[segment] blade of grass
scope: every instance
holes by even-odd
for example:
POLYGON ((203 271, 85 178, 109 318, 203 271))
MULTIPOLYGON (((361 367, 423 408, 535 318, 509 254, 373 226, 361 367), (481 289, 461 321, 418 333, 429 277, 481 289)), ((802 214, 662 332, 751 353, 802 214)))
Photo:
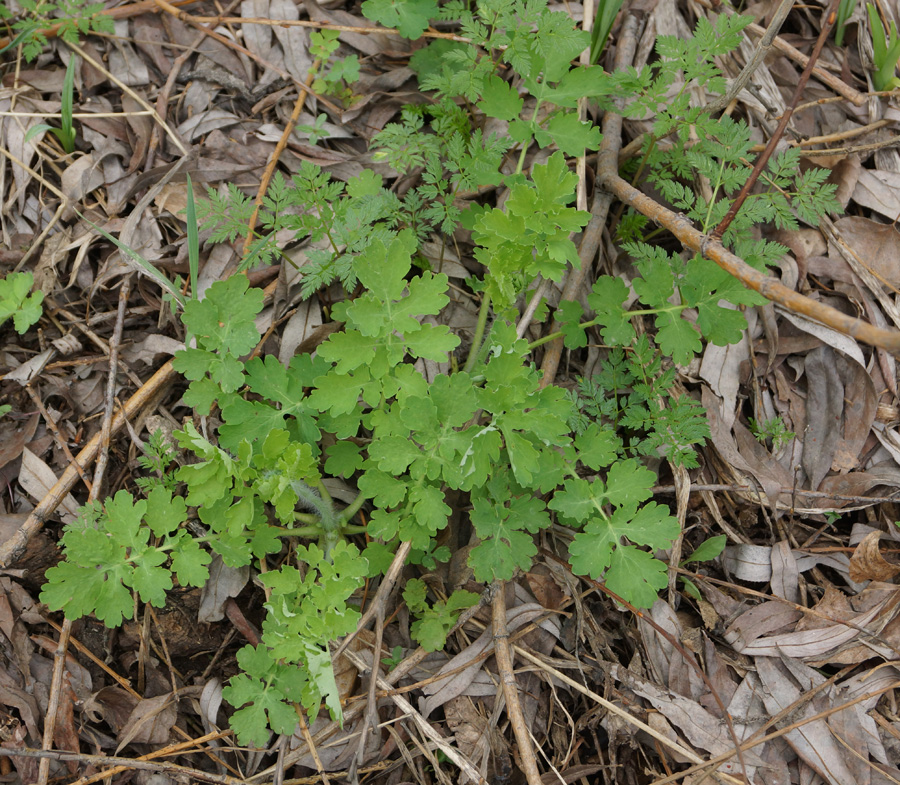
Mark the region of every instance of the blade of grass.
POLYGON ((73 53, 69 59, 64 80, 61 101, 61 129, 58 135, 61 143, 66 153, 70 154, 74 152, 76 134, 73 125, 73 101, 75 69, 77 58, 73 53))
POLYGON ((188 173, 187 178, 187 192, 186 223, 191 297, 195 299, 198 295, 199 255, 199 236, 194 195, 191 178, 188 173))
POLYGON ((597 64, 607 41, 616 17, 623 4, 623 0, 601 0, 598 6, 598 12, 591 33, 590 64, 593 65, 597 64))
POLYGON ((152 279, 178 302, 183 309, 185 303, 185 299, 181 292, 158 270, 148 261, 135 251, 113 236, 101 227, 95 224, 76 210, 77 214, 105 238, 112 243, 119 249, 127 263, 139 272, 143 273, 152 279))

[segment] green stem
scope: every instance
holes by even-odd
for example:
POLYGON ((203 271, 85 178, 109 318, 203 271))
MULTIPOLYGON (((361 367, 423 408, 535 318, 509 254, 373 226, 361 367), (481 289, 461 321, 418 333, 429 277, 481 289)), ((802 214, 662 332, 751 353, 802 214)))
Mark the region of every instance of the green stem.
POLYGON ((464 372, 471 373, 476 363, 484 336, 488 316, 490 308, 490 295, 485 291, 481 304, 475 332, 469 354, 464 367, 464 372))
MULTIPOLYGON (((365 496, 360 492, 353 501, 340 515, 340 519, 343 523, 343 528, 345 531, 349 531, 348 523, 362 507, 365 501, 365 496)), ((365 526, 361 528, 365 531, 365 526)))
MULTIPOLYGON (((629 317, 644 315, 653 315, 661 313, 679 311, 683 310, 688 306, 680 305, 672 305, 664 308, 646 309, 636 310, 627 312, 629 317)), ((528 344, 528 352, 534 349, 565 336, 564 331, 558 331, 547 335, 528 344)), ((603 323, 603 317, 596 317, 596 318, 583 322, 578 325, 580 329, 585 330, 589 328, 603 323)))

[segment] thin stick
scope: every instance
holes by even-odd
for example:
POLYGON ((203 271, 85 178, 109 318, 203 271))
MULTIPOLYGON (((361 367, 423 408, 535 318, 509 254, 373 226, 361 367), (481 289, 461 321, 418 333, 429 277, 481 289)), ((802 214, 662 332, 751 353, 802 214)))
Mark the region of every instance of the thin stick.
MULTIPOLYGON (((284 28, 297 27, 337 31, 360 34, 379 34, 401 36, 397 29, 375 26, 353 26, 313 20, 283 20, 257 17, 211 16, 192 15, 192 19, 196 21, 215 25, 224 24, 253 24, 263 26, 280 27, 284 28)), ((471 44, 471 39, 450 33, 444 33, 432 30, 426 30, 421 33, 421 38, 439 39, 471 44)))
POLYGON ((781 0, 765 33, 758 43, 753 55, 737 77, 733 80, 725 94, 709 102, 703 110, 709 113, 715 113, 725 108, 742 90, 763 61, 787 16, 794 6, 794 0, 781 0))
POLYGON ((56 760, 64 762, 73 761, 99 766, 120 765, 125 770, 142 770, 184 777, 188 782, 192 779, 217 785, 246 785, 246 780, 226 775, 221 775, 166 762, 157 763, 149 760, 133 759, 114 756, 96 755, 65 751, 43 750, 28 748, 12 748, 0 747, 0 756, 56 760))
MULTIPOLYGON (((159 12, 154 0, 142 0, 139 2, 100 11, 99 15, 108 17, 114 20, 118 20, 136 17, 148 13, 159 12)), ((38 31, 46 38, 51 39, 57 37, 59 31, 62 27, 62 23, 49 26, 38 31)), ((9 46, 13 39, 7 37, 0 39, 0 50, 9 46)), ((184 6, 198 1, 196 0, 174 0, 173 5, 184 6)))
POLYGON ((526 724, 519 697, 510 649, 509 636, 507 624, 506 587, 506 581, 496 581, 493 586, 494 595, 492 612, 494 652, 503 693, 506 703, 506 709, 519 749, 519 757, 528 785, 541 785, 542 781, 537 765, 529 731, 526 724))
MULTIPOLYGON (((632 604, 607 587, 604 583, 586 576, 579 576, 582 580, 600 591, 629 610, 632 614, 654 629, 657 634, 668 642, 681 656, 685 662, 700 678, 704 683, 718 706, 735 746, 742 771, 746 773, 747 769, 732 720, 727 708, 707 675, 699 665, 693 654, 686 649, 684 645, 650 616, 642 612, 632 604)), ((571 573, 571 567, 567 562, 550 552, 542 549, 543 554, 571 573)))
POLYGON ((75 51, 85 60, 114 83, 148 112, 157 123, 161 125, 183 156, 188 156, 188 150, 181 141, 177 134, 163 121, 152 106, 141 96, 120 80, 100 63, 88 54, 79 46, 73 43, 67 42, 68 46, 75 51))
MULTIPOLYGON (((487 785, 485 780, 471 763, 454 747, 447 742, 417 710, 403 696, 396 694, 389 694, 391 699, 403 713, 411 717, 424 736, 436 744, 439 749, 469 778, 477 785, 487 785)), ((343 653, 361 673, 368 671, 369 667, 356 651, 348 649, 343 653)), ((377 674, 377 669, 372 669, 379 688, 391 692, 391 685, 384 678, 377 674)))
POLYGON ((291 115, 279 140, 268 162, 259 186, 252 214, 249 223, 242 251, 242 257, 246 256, 251 245, 260 209, 281 155, 287 144, 299 118, 306 100, 309 94, 309 89, 321 64, 317 58, 311 66, 306 81, 300 91, 291 115))
POLYGON ((108 460, 115 400, 116 379, 118 368, 118 352, 121 341, 127 304, 131 286, 131 275, 124 277, 119 290, 117 319, 114 328, 113 334, 109 342, 109 368, 106 391, 104 416, 101 429, 101 441, 93 478, 93 485, 90 495, 90 501, 97 500, 102 485, 108 460))
MULTIPOLYGON (((663 745, 679 755, 683 756, 699 767, 704 767, 709 764, 691 750, 682 746, 619 707, 565 674, 544 662, 524 648, 516 646, 515 650, 518 655, 536 665, 544 671, 572 687, 631 725, 643 731, 663 745)), ((734 785, 738 785, 741 781, 722 772, 721 777, 734 785)), ((726 760, 734 756, 732 751, 726 760)))
MULTIPOLYGON (((153 752, 139 756, 134 760, 146 761, 180 752, 186 754, 195 754, 202 751, 190 749, 206 742, 222 738, 231 735, 231 730, 225 731, 214 731, 196 739, 192 739, 167 746, 153 752)), ((87 777, 83 777, 70 784, 72 785, 90 785, 103 779, 128 770, 128 767, 123 765, 105 769, 87 777)))
MULTIPOLYGON (((612 200, 609 190, 596 189, 591 210, 591 218, 583 234, 579 250, 579 265, 570 270, 561 296, 562 300, 575 300, 591 264, 599 248, 612 200)), ((637 16, 628 13, 623 21, 617 44, 615 70, 623 70, 632 64, 637 44, 637 16)), ((603 120, 603 138, 601 144, 601 154, 598 158, 598 166, 604 154, 617 161, 621 140, 623 119, 619 113, 610 111, 605 114, 603 120)), ((546 387, 554 381, 564 346, 564 338, 558 337, 547 346, 542 363, 541 387, 546 387)), ((550 327, 550 334, 561 331, 561 325, 555 318, 550 327)))
MULTIPOLYGON (((42 751, 51 751, 62 689, 62 682, 69 639, 71 631, 71 622, 68 618, 64 620, 54 655, 54 662, 47 711, 45 715, 42 743, 42 751)), ((39 785, 47 785, 51 758, 43 756, 40 760, 37 781, 39 785)))
POLYGON ((700 253, 740 280, 744 284, 770 300, 863 342, 900 355, 900 331, 879 328, 802 295, 786 287, 772 277, 753 268, 725 248, 718 239, 705 235, 694 227, 690 220, 667 209, 618 176, 616 156, 601 153, 601 164, 598 171, 598 182, 621 200, 669 231, 687 248, 700 253))

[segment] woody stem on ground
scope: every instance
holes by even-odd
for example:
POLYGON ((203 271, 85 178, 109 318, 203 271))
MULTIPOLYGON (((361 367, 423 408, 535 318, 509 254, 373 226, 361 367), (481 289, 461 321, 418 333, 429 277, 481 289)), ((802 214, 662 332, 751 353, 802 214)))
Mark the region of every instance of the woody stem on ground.
POLYGON ((795 314, 809 318, 863 342, 900 355, 900 331, 880 328, 811 299, 783 285, 771 276, 752 267, 724 247, 719 238, 703 234, 684 216, 667 209, 620 177, 618 171, 618 157, 616 152, 602 146, 598 158, 597 183, 616 197, 674 235, 685 247, 706 257, 737 278, 746 286, 795 314))
POLYGON ((775 150, 784 133, 808 81, 826 40, 834 24, 839 0, 831 0, 826 12, 821 31, 811 55, 801 75, 791 101, 782 116, 764 151, 758 158, 747 180, 723 219, 710 235, 713 240, 720 240, 736 216, 775 150))
MULTIPOLYGON (((578 252, 580 263, 569 271, 561 297, 562 300, 575 300, 583 283, 588 270, 599 248, 612 199, 611 193, 599 188, 595 193, 591 209, 591 218, 583 233, 578 252)), ((637 18, 630 13, 624 19, 617 44, 615 69, 626 69, 632 62, 636 45, 637 18)), ((603 138, 601 144, 601 152, 606 152, 616 161, 621 147, 622 116, 614 112, 607 112, 603 119, 603 138)), ((563 337, 556 337, 543 355, 541 385, 545 387, 554 381, 561 357, 563 346, 563 337)), ((551 334, 559 331, 562 325, 555 319, 550 328, 551 334)))
POLYGON ((523 714, 513 667, 507 623, 506 581, 496 581, 493 586, 493 602, 492 606, 493 638, 496 662, 506 704, 506 711, 518 745, 520 763, 528 785, 542 785, 540 773, 538 769, 531 737, 523 714))

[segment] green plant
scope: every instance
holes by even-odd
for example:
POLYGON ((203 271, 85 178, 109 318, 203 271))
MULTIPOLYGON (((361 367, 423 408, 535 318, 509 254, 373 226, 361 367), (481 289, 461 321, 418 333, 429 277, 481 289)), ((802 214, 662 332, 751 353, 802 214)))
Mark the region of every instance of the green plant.
MULTIPOLYGON (((430 2, 365 2, 365 13, 414 35, 432 16, 455 21, 474 46, 435 42, 413 58, 423 88, 434 92, 432 104, 408 108, 376 138, 377 156, 399 171, 420 168, 421 180, 400 199, 368 170, 341 185, 308 163, 291 179, 273 178, 243 268, 278 257, 287 238, 308 243, 303 294, 340 281, 349 295, 330 304, 330 318, 342 325, 310 355, 295 356, 286 368, 272 356, 245 359, 257 345, 262 294, 239 275, 211 286, 202 300, 181 298, 187 347, 175 356, 174 367, 191 382, 182 399, 202 418, 216 407, 219 426, 202 435, 191 422, 176 435, 180 449, 176 494, 157 484, 150 505, 125 493, 84 510, 63 537, 67 561, 48 571, 43 601, 70 616, 93 612, 109 624, 131 615, 138 599, 159 605, 171 583, 202 584, 210 550, 235 567, 278 553, 279 567, 259 576, 269 593, 260 645, 239 651, 240 673, 225 690, 240 741, 262 744, 270 731, 292 732, 300 705, 313 717, 322 703, 341 716, 328 644, 353 630, 360 617, 355 594, 366 579, 384 574, 401 542, 411 543, 410 563, 431 570, 451 556, 440 533, 451 524, 450 497, 458 500, 477 539, 467 559, 476 581, 508 580, 530 567, 537 551, 533 535, 554 524, 576 573, 603 579, 613 591, 639 607, 649 607, 668 582, 666 564, 654 555, 679 537, 679 524, 666 507, 650 500, 657 476, 642 461, 649 454, 693 466, 691 447, 707 435, 695 403, 675 393, 673 362, 688 364, 706 341, 737 342, 747 322, 736 306, 761 302, 710 261, 676 255, 651 243, 643 221, 627 217, 633 289, 643 306, 628 309, 630 286, 620 277, 602 276, 589 295, 590 315, 573 303, 560 304, 561 335, 574 350, 599 337, 608 352, 600 373, 571 396, 555 385, 542 386, 533 353, 553 335, 530 343, 516 335, 517 301, 540 276, 557 282, 578 258, 572 237, 590 217, 573 206, 577 180, 564 157, 597 148, 600 133, 574 111, 583 95, 609 107, 608 95, 627 95, 628 112, 658 117, 641 168, 663 194, 705 229, 721 218, 746 172, 750 130, 727 117, 714 121, 689 105, 690 86, 724 87, 712 60, 737 45, 747 20, 722 16, 714 24, 701 20, 694 40, 658 39, 659 61, 641 70, 606 75, 600 68, 570 66, 591 38, 541 1, 486 0, 474 8, 454 0, 439 10, 430 2), (446 325, 450 282, 419 255, 424 238, 469 228, 481 273, 467 281, 481 308, 468 346, 446 325), (509 188, 505 202, 460 204, 461 196, 498 184, 509 188), (343 508, 327 493, 329 477, 354 485, 359 495, 343 508), (480 133, 484 115, 508 121, 512 140, 480 133), (707 178, 715 196, 707 202, 693 192, 696 178, 707 178), (655 321, 655 343, 637 336, 636 321, 655 321), (526 152, 554 146, 526 173, 526 152), (504 158, 517 144, 514 169, 505 174, 504 158), (426 363, 439 370, 427 380, 420 369, 426 363)), ((818 169, 798 174, 799 152, 787 152, 770 164, 765 189, 753 196, 722 239, 759 268, 778 261, 785 249, 756 239, 752 229, 763 220, 790 227, 835 208, 834 189, 818 169)), ((463 592, 429 605, 423 584, 412 579, 404 595, 416 619, 412 632, 424 647, 440 648, 457 612, 473 599, 463 592)), ((216 243, 243 236, 255 205, 233 185, 197 206, 197 216, 216 243)))
MULTIPOLYGON (((727 535, 717 535, 706 540, 699 545, 690 556, 683 560, 680 565, 682 568, 689 564, 713 560, 721 554, 727 544, 727 535)), ((704 597, 694 582, 683 576, 679 576, 687 594, 697 601, 704 597)))
POLYGON ((389 657, 383 657, 381 661, 387 671, 390 671, 402 662, 403 658, 403 648, 398 645, 394 646, 389 657))
POLYGON ((777 451, 781 449, 795 437, 795 433, 788 430, 783 420, 780 415, 762 422, 759 422, 753 418, 748 419, 751 431, 759 442, 764 443, 771 441, 773 449, 777 451))
POLYGON ((867 11, 872 35, 873 49, 873 63, 875 70, 872 75, 873 85, 877 91, 893 89, 900 85, 900 80, 895 76, 897 63, 900 58, 900 40, 895 22, 890 20, 890 36, 888 37, 876 7, 867 3, 867 11))
POLYGON ((420 617, 411 625, 411 633, 426 651, 436 651, 443 648, 448 634, 460 611, 475 605, 479 600, 479 595, 465 590, 457 590, 446 600, 429 605, 426 598, 427 588, 424 582, 418 579, 410 579, 403 590, 403 597, 410 611, 420 617))
POLYGON ((330 62, 326 70, 324 65, 339 46, 340 31, 326 29, 310 33, 310 52, 319 64, 311 89, 319 94, 336 96, 349 105, 353 100, 353 93, 350 87, 359 79, 359 61, 355 54, 330 62))
POLYGON ((315 145, 321 139, 327 138, 331 134, 323 127, 327 121, 327 114, 319 113, 312 125, 304 124, 297 124, 296 131, 307 135, 307 140, 310 145, 315 145))
POLYGON ((176 452, 173 446, 169 443, 161 430, 157 428, 150 436, 144 446, 144 455, 138 457, 138 465, 147 472, 152 472, 151 476, 135 478, 135 483, 145 496, 157 487, 161 487, 173 494, 177 488, 178 482, 174 475, 167 472, 167 468, 176 460, 176 452))
MULTIPOLYGON (((86 2, 86 0, 18 0, 22 16, 11 24, 16 36, 9 46, 22 46, 25 59, 32 62, 48 42, 43 29, 58 24, 57 36, 67 43, 78 44, 80 36, 92 32, 114 34, 114 23, 110 16, 103 14, 104 6, 103 2, 86 2)), ((5 5, 0 5, 0 17, 8 19, 12 16, 5 5)))
POLYGON ((0 279, 0 326, 12 317, 14 328, 19 334, 23 334, 41 318, 44 294, 40 291, 31 292, 34 282, 33 275, 29 272, 10 274, 0 279))
POLYGON ((74 152, 75 146, 76 132, 73 125, 73 107, 74 79, 76 58, 73 54, 69 60, 65 74, 61 96, 60 127, 56 128, 45 123, 36 124, 27 131, 24 138, 26 143, 39 134, 49 130, 56 136, 67 155, 74 152))
POLYGON ((371 20, 390 28, 397 28, 402 36, 413 39, 419 37, 428 27, 430 19, 438 16, 438 6, 436 0, 365 0, 362 6, 363 14, 371 20))
POLYGON ((623 0, 601 0, 598 6, 597 13, 591 32, 591 41, 589 61, 591 65, 596 65, 605 46, 615 20, 623 4, 623 0))
MULTIPOLYGON (((663 370, 662 356, 653 346, 648 336, 644 335, 637 339, 629 351, 614 348, 601 364, 601 370, 591 379, 580 379, 576 392, 570 393, 576 408, 570 424, 575 433, 581 434, 594 422, 605 423, 612 427, 603 431, 607 434, 622 434, 625 438, 613 442, 618 456, 629 457, 659 455, 677 464, 691 468, 699 465, 692 445, 703 444, 709 436, 709 428, 704 411, 698 402, 685 395, 678 396, 672 393, 675 380, 675 368, 671 366, 663 370)), ((566 324, 564 329, 571 349, 584 345, 584 330, 575 322, 566 324)), ((572 312, 577 320, 581 314, 580 306, 571 303, 561 303, 561 312, 572 312)))
POLYGON ((844 35, 847 22, 855 10, 858 0, 840 0, 838 7, 835 28, 835 42, 837 46, 843 46, 844 35))

